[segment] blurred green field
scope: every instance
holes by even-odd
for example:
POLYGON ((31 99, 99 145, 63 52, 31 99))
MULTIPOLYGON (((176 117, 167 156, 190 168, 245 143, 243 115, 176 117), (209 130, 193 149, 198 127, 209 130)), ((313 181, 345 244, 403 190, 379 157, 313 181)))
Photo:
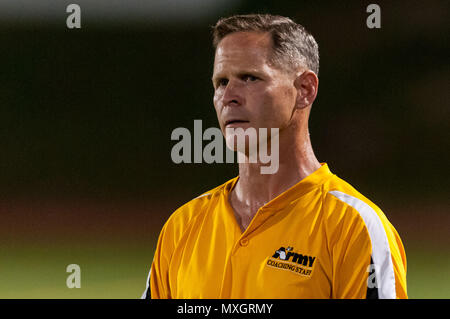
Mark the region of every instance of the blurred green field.
POLYGON ((145 288, 146 277, 152 258, 152 254, 148 253, 152 250, 143 245, 136 244, 123 245, 117 244, 111 245, 95 243, 84 246, 72 246, 47 248, 30 245, 29 247, 19 247, 13 251, 2 251, 0 274, 1 285, 0 292, 0 298, 12 298, 16 299, 41 298, 67 298, 88 299, 93 298, 108 299, 115 298, 135 299, 140 297, 145 288), (66 267, 70 264, 79 264, 81 271, 81 288, 68 288, 65 281, 70 274, 66 272, 66 267))
POLYGON ((158 233, 164 221, 152 210, 161 211, 155 204, 109 203, 86 202, 82 200, 57 202, 38 199, 39 200, 12 200, 0 203, 0 213, 3 218, 0 224, 0 298, 57 298, 98 298, 102 299, 119 298, 139 298, 145 289, 146 279, 153 256, 158 233), (66 281, 68 275, 66 269, 69 264, 78 264, 81 270, 81 288, 67 288, 66 281))
MULTIPOLYGON (((158 233, 165 217, 158 219, 142 212, 147 210, 146 206, 130 208, 127 214, 119 213, 127 210, 119 206, 114 209, 90 207, 84 210, 85 214, 76 214, 78 218, 69 211, 65 213, 64 218, 51 214, 57 209, 34 203, 31 209, 7 210, 3 207, 3 219, 0 242, 0 298, 5 299, 52 298, 61 299, 79 298, 86 299, 96 298, 103 299, 135 299, 140 297, 145 289, 146 279, 152 259, 158 233), (67 288, 66 279, 70 274, 65 271, 68 264, 78 264, 81 269, 81 288, 67 288), (29 215, 36 208, 48 213, 39 215, 29 215)), ((440 245, 436 239, 445 235, 441 230, 431 227, 438 236, 430 237, 431 241, 412 239, 415 228, 427 230, 427 225, 416 222, 407 227, 402 227, 403 223, 398 218, 397 223, 406 249, 408 265, 407 281, 409 298, 450 298, 450 252, 444 240, 440 245)), ((442 229, 446 229, 444 221, 442 229)))
POLYGON ((450 255, 447 249, 431 251, 418 248, 411 247, 407 251, 408 272, 407 276, 408 294, 410 299, 433 299, 450 298, 450 255))

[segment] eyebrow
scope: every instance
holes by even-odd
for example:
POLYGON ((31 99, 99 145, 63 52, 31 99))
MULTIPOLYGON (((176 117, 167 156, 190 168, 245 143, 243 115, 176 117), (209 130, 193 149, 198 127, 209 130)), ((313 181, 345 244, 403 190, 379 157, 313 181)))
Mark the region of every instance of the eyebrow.
MULTIPOLYGON (((238 77, 241 76, 248 74, 252 74, 256 76, 261 77, 265 75, 263 72, 253 69, 246 69, 248 70, 243 70, 238 72, 237 75, 238 77)), ((221 79, 226 78, 223 74, 219 73, 217 74, 212 76, 211 79, 214 84, 217 80, 221 79)))
POLYGON ((213 75, 211 78, 211 79, 213 83, 218 79, 222 77, 213 75))

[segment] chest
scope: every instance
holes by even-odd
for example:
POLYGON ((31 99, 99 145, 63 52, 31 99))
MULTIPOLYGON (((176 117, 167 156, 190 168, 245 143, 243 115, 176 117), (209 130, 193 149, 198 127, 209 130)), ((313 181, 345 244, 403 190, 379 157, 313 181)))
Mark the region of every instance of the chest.
POLYGON ((293 216, 288 212, 279 212, 275 214, 264 212, 256 214, 251 222, 246 221, 240 225, 231 219, 235 217, 233 212, 214 211, 211 215, 196 223, 186 234, 182 242, 176 249, 169 273, 171 289, 177 298, 328 298, 330 293, 329 277, 331 276, 325 239, 321 229, 315 221, 312 210, 310 213, 303 212, 303 217, 293 216), (247 224, 247 226, 243 233, 240 228, 247 224))

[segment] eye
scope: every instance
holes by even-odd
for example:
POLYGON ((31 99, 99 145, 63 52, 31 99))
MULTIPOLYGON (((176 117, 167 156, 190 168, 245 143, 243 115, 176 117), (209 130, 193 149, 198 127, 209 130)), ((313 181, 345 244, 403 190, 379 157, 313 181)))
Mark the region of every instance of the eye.
POLYGON ((246 74, 242 76, 242 79, 247 82, 248 81, 253 82, 259 79, 257 77, 250 74, 246 74))
POLYGON ((217 84, 219 86, 226 86, 228 83, 228 79, 223 78, 219 78, 221 79, 218 79, 217 84))

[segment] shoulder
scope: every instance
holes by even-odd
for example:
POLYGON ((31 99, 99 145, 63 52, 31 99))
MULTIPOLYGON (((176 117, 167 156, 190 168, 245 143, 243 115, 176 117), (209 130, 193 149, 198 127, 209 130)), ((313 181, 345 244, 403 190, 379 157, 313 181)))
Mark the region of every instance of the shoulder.
POLYGON ((323 196, 324 200, 323 205, 324 212, 327 217, 327 222, 328 230, 335 235, 337 240, 343 233, 364 233, 372 245, 379 245, 386 246, 387 244, 395 241, 395 229, 389 221, 383 211, 372 201, 362 194, 346 181, 334 175, 323 188, 323 196))
POLYGON ((233 183, 236 178, 235 178, 228 181, 223 184, 203 193, 184 204, 173 212, 166 222, 163 228, 163 232, 169 233, 174 237, 179 239, 189 226, 197 220, 201 216, 205 214, 210 206, 217 202, 220 197, 223 193, 225 188, 233 183))
POLYGON ((348 214, 355 218, 359 219, 364 222, 368 226, 380 222, 383 224, 388 221, 381 208, 357 190, 347 182, 335 175, 333 176, 324 186, 323 192, 324 200, 324 207, 333 212, 334 213, 348 214))

